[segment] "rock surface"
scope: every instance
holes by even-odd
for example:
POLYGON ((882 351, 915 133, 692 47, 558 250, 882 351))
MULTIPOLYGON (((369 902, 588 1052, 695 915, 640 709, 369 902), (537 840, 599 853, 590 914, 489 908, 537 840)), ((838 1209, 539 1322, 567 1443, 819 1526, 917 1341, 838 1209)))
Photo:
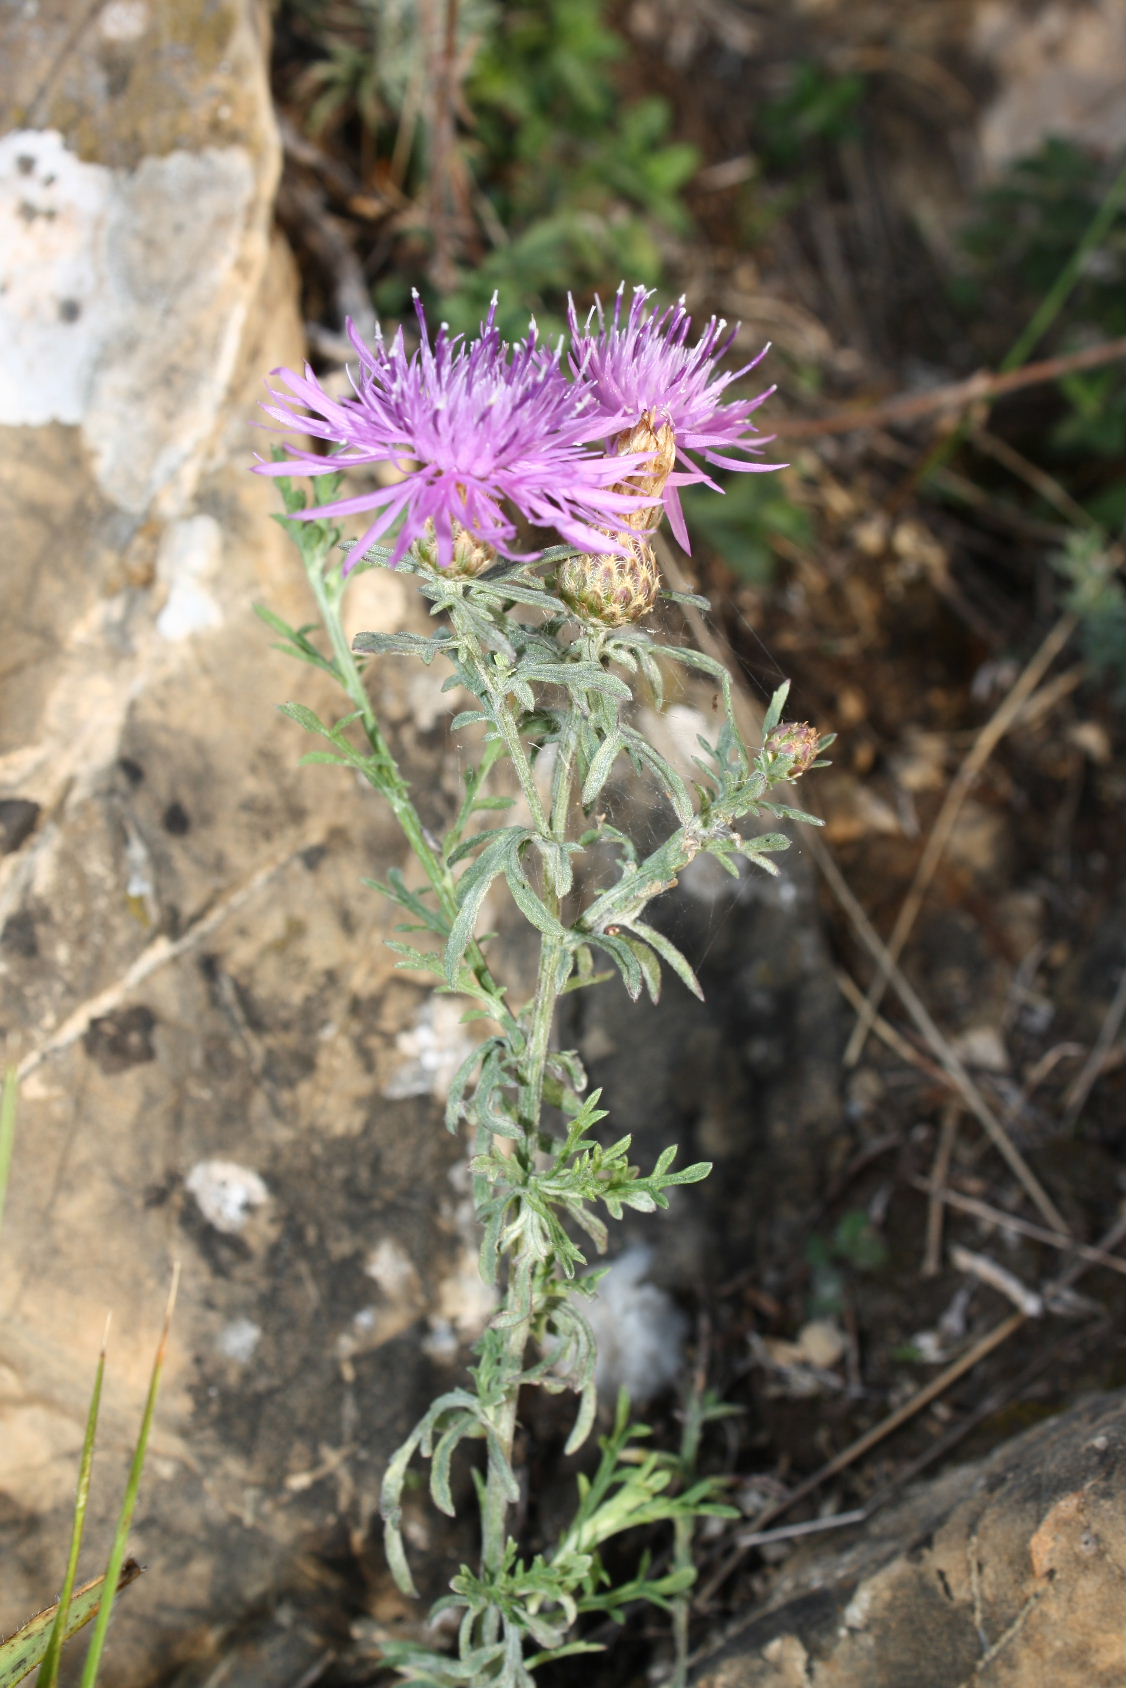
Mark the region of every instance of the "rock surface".
POLYGON ((861 1528, 794 1554, 774 1587, 768 1604, 731 1635, 694 1678, 695 1688, 977 1688, 1119 1688, 1126 1666, 1122 1619, 1126 1572, 1123 1520, 1126 1500, 1126 1401, 1121 1394, 1093 1399, 1007 1444, 980 1464, 961 1467, 912 1492, 861 1528))
MULTIPOLYGON (((52 1598, 61 1580, 86 1402, 107 1311, 114 1323, 87 1545, 91 1575, 107 1550, 174 1259, 184 1271, 164 1389, 132 1545, 150 1573, 122 1600, 113 1635, 114 1681, 138 1685, 207 1650, 216 1635, 286 1577, 297 1546, 334 1519, 363 1535, 385 1458, 435 1391, 484 1310, 470 1298, 463 1193, 447 1178, 459 1147, 437 1128, 434 1100, 461 1029, 433 1023, 421 987, 391 970, 384 910, 360 878, 403 857, 399 838, 373 799, 331 769, 300 769, 301 734, 273 708, 288 696, 334 711, 316 676, 275 653, 251 606, 260 599, 295 623, 309 618, 298 555, 271 519, 276 491, 246 470, 263 438, 251 429, 264 372, 303 353, 292 262, 270 234, 279 151, 266 76, 265 11, 244 0, 171 6, 119 0, 84 11, 49 0, 23 16, 14 49, 0 54, 0 102, 17 127, 0 145, 0 492, 6 657, 0 676, 0 1044, 25 1074, 0 1273, 0 1635, 52 1598)), ((443 803, 442 733, 419 735, 405 671, 387 675, 384 711, 443 803)), ((408 613, 399 582, 366 580, 362 622, 393 627, 408 613)))

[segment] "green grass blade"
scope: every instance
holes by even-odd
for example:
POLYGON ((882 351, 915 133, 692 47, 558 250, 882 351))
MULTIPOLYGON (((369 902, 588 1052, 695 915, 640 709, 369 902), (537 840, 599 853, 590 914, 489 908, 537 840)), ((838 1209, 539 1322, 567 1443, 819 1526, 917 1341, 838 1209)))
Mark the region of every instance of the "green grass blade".
POLYGON ((177 1262, 174 1268, 161 1334, 154 1360, 142 1421, 106 1571, 107 1595, 99 1608, 84 1665, 80 1688, 94 1688, 111 1617, 118 1580, 125 1558, 126 1544, 134 1513, 161 1381, 181 1268, 177 1262))
MULTIPOLYGON (((6 1640, 0 1642, 0 1688, 13 1688, 27 1677, 43 1659, 49 1644, 58 1609, 57 1603, 35 1616, 6 1640)), ((91 1619, 100 1608, 105 1580, 104 1575, 100 1575, 73 1593, 65 1640, 72 1636, 91 1619)), ((135 1560, 129 1559, 122 1566, 115 1589, 118 1593, 141 1575, 141 1568, 135 1560)))
POLYGON ((0 1230, 2 1230, 3 1218, 10 1168, 14 1145, 18 1096, 18 1080, 14 1069, 10 1068, 5 1072, 2 1092, 0 1096, 0 1230))
POLYGON ((98 1417, 105 1371, 108 1321, 100 1353, 87 1416, 75 1501, 71 1540, 63 1588, 59 1598, 56 1616, 37 1678, 37 1688, 56 1688, 63 1643, 69 1632, 68 1626, 88 1503, 98 1417))

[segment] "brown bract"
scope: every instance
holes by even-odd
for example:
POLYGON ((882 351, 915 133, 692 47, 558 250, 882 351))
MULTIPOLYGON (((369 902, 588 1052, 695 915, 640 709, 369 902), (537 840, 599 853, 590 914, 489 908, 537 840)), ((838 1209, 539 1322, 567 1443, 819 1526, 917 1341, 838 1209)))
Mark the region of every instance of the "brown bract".
POLYGON ((654 454, 645 467, 614 487, 614 491, 629 495, 641 493, 651 497, 652 504, 634 511, 623 518, 625 525, 638 532, 650 532, 658 526, 663 513, 662 497, 669 476, 675 464, 676 446, 674 429, 667 423, 658 425, 653 411, 647 411, 636 425, 617 436, 614 442, 614 454, 621 455, 646 452, 654 454))

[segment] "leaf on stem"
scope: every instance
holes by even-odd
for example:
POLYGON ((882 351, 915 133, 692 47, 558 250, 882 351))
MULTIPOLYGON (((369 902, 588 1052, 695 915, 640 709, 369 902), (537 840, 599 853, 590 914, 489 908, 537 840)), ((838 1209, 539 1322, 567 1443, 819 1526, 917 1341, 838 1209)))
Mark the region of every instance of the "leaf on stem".
POLYGON ((446 978, 451 985, 455 984, 459 969, 473 937, 475 923, 483 902, 494 880, 507 869, 508 861, 520 844, 530 836, 525 828, 515 827, 501 830, 458 882, 459 910, 451 926, 445 954, 446 978))

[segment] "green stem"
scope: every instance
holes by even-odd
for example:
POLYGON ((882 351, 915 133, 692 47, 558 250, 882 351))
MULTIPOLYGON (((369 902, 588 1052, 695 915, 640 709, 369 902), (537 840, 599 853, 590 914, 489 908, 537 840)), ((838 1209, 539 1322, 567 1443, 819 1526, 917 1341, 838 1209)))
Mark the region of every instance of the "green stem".
MULTIPOLYGON (((695 1477, 704 1418, 701 1385, 697 1383, 691 1390, 687 1401, 680 1450, 680 1474, 682 1486, 688 1487, 695 1477)), ((675 1665, 668 1688, 688 1688, 689 1624, 692 1603, 690 1591, 674 1596, 672 1608, 675 1665)), ((674 1568, 678 1571, 690 1570, 693 1565, 693 1540, 696 1520, 692 1514, 679 1514, 674 1521, 674 1568)))
MULTIPOLYGON (((454 877, 431 843, 391 749, 383 733, 346 634, 340 614, 345 581, 341 570, 333 579, 327 571, 327 551, 306 559, 308 578, 332 649, 337 677, 358 712, 378 773, 370 782, 385 796, 397 821, 437 897, 444 916, 451 923, 457 915, 458 903, 454 877)), ((511 1030, 513 1021, 503 1003, 503 996, 476 941, 466 953, 470 968, 484 992, 492 999, 500 1022, 511 1030)))
POLYGON ((1058 315, 1080 278, 1088 257, 1102 242, 1120 211, 1123 193, 1126 188, 1126 166, 1114 180, 1075 249, 1022 332, 1000 365, 1000 372, 1007 373, 1022 366, 1058 315))
MULTIPOLYGON (((506 1304, 527 1307, 526 1315, 508 1328, 505 1346, 505 1359, 512 1379, 493 1420, 498 1442, 510 1463, 515 1434, 519 1388, 516 1380, 523 1371, 523 1361, 532 1323, 532 1280, 534 1261, 530 1256, 522 1255, 514 1259, 506 1296, 506 1304)), ((500 1459, 490 1443, 482 1516, 481 1579, 500 1574, 508 1541, 508 1501, 505 1470, 500 1459)), ((500 1610, 493 1606, 486 1614, 483 1638, 486 1644, 495 1640, 499 1631, 500 1610)))
POLYGON ((483 652, 471 626, 456 601, 449 606, 450 617, 465 644, 468 660, 485 693, 492 723, 500 735, 515 770, 536 830, 544 837, 549 833, 548 822, 535 780, 530 758, 520 735, 518 723, 509 705, 507 690, 498 681, 488 659, 488 654, 483 652))
MULTIPOLYGON (((527 1041, 521 1066, 520 1118, 526 1139, 516 1152, 531 1159, 539 1143, 544 1079, 565 951, 563 941, 544 935, 541 942, 537 982, 531 1002, 527 1041)), ((528 1251, 513 1258, 506 1296, 506 1310, 527 1309, 508 1329, 505 1345, 505 1359, 510 1381, 494 1422, 500 1447, 510 1464, 515 1433, 520 1378, 533 1318, 533 1282, 537 1259, 528 1251)), ((508 1508, 502 1460, 490 1446, 482 1520, 481 1577, 500 1573, 508 1540, 508 1508)), ((574 721, 569 721, 559 745, 552 806, 550 834, 557 843, 566 839, 576 735, 574 721)), ((518 729, 505 695, 494 701, 493 722, 508 745, 511 734, 519 744, 518 729)), ((486 1645, 498 1639, 501 1613, 493 1606, 485 1616, 483 1639, 486 1645)), ((548 886, 544 889, 545 900, 554 913, 558 913, 558 899, 548 886)), ((548 830, 541 806, 540 813, 544 832, 548 830)))
POLYGON ((366 737, 379 770, 379 788, 389 801, 393 812, 440 900, 445 913, 452 919, 457 909, 450 877, 430 843, 389 745, 384 737, 342 624, 340 615, 342 585, 331 585, 322 564, 309 569, 310 583, 332 646, 338 678, 360 716, 366 737))

